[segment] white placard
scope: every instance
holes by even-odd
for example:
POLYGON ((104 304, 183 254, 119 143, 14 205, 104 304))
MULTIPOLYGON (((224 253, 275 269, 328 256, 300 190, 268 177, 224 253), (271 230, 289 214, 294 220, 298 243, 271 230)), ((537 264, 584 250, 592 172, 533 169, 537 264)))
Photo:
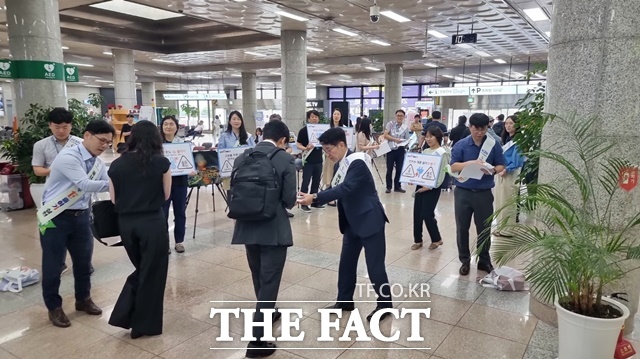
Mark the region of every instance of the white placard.
POLYGON ((518 86, 487 86, 483 87, 479 86, 477 87, 470 87, 470 95, 509 95, 518 93, 518 86))
POLYGON ((219 169, 220 176, 223 178, 227 178, 231 176, 235 159, 238 157, 248 149, 247 147, 237 147, 239 148, 222 149, 218 149, 219 169))
POLYGON ((469 87, 453 87, 449 88, 427 88, 426 95, 430 97, 458 96, 468 96, 470 93, 469 87))
POLYGON ((163 155, 171 162, 171 168, 170 166, 172 176, 188 175, 196 170, 195 162, 192 150, 191 143, 185 142, 187 143, 167 143, 163 144, 163 155))
POLYGON ((406 153, 401 173, 400 182, 413 184, 431 188, 436 188, 437 183, 440 173, 442 157, 434 154, 430 154, 412 153, 406 153))
POLYGON ((307 124, 307 129, 309 141, 309 143, 313 144, 316 147, 321 147, 321 145, 318 140, 318 139, 324 132, 330 128, 330 124, 307 124))
POLYGON ((355 135, 354 128, 352 127, 343 127, 342 129, 344 130, 346 137, 347 142, 347 146, 348 148, 353 150, 355 145, 355 140, 354 142, 355 135))
POLYGON ((378 149, 374 149, 374 153, 375 153, 377 157, 380 157, 391 151, 391 149, 388 141, 384 141, 379 145, 378 149))
POLYGON ((150 121, 155 123, 154 112, 154 111, 153 107, 149 106, 143 106, 140 108, 139 115, 139 121, 146 120, 146 121, 150 121))

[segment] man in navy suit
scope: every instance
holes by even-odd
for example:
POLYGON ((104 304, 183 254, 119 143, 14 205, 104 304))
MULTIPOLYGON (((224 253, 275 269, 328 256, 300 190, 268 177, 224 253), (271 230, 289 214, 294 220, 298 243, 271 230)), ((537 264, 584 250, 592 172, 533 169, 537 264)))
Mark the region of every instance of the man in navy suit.
MULTIPOLYGON (((329 307, 351 312, 355 307, 353 297, 356 286, 358 260, 361 252, 364 247, 367 270, 378 298, 377 308, 366 318, 370 321, 374 313, 384 308, 392 308, 390 288, 385 266, 386 245, 385 240, 385 226, 388 220, 378 196, 373 176, 369 167, 370 157, 364 153, 353 153, 347 148, 345 132, 340 128, 333 128, 324 132, 318 139, 325 153, 332 161, 336 162, 331 189, 315 194, 300 193, 298 201, 301 205, 324 204, 336 200, 339 216, 339 227, 343 237, 343 242, 339 266, 338 291, 337 303, 329 307)), ((381 320, 391 313, 383 313, 381 320)))

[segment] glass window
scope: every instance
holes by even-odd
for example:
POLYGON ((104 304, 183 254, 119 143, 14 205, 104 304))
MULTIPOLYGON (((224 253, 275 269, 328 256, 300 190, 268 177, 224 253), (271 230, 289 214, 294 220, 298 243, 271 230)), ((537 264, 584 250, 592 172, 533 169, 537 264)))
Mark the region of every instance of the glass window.
POLYGON ((329 98, 332 99, 343 99, 344 97, 344 95, 343 88, 329 88, 329 98))
POLYGON ((415 108, 415 104, 417 100, 418 102, 418 98, 402 98, 402 104, 401 106, 403 110, 408 111, 409 108, 415 108))
POLYGON ((317 97, 316 88, 308 88, 306 91, 307 95, 307 99, 316 99, 317 97))
POLYGON ((402 97, 418 97, 419 95, 419 85, 404 85, 402 88, 402 97))
POLYGON ((235 99, 242 99, 242 90, 238 89, 234 90, 235 92, 235 99))
POLYGON ((275 90, 273 89, 262 89, 262 99, 274 99, 275 97, 275 90))
POLYGON ((280 89, 276 89, 275 94, 275 98, 278 99, 282 99, 282 90, 280 89))
POLYGON ((256 99, 262 99, 262 93, 261 89, 257 89, 256 92, 256 99))
POLYGON ((371 99, 365 99, 364 98, 362 107, 363 109, 363 114, 364 114, 368 115, 370 110, 377 110, 382 109, 381 105, 380 104, 380 100, 377 98, 373 98, 371 99))
POLYGON ((376 86, 374 87, 364 87, 363 90, 363 96, 366 98, 379 98, 381 91, 380 92, 380 87, 376 86))
POLYGON ((361 87, 347 87, 346 90, 346 98, 358 98, 358 100, 361 96, 361 87))
POLYGON ((346 101, 349 102, 349 120, 353 122, 354 123, 356 122, 356 118, 361 115, 362 109, 361 111, 362 106, 361 101, 360 99, 350 99, 346 101))

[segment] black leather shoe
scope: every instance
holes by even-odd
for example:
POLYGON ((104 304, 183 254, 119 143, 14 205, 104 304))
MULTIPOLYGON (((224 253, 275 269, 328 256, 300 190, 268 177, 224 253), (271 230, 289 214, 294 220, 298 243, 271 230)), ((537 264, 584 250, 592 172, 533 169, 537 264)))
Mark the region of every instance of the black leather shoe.
POLYGON ((489 273, 491 273, 494 269, 492 265, 490 264, 481 264, 479 263, 477 267, 477 268, 479 271, 483 271, 489 273))
POLYGON ((61 307, 60 307, 48 312, 49 319, 52 323, 53 325, 57 327, 64 328, 71 326, 71 323, 61 307))
POLYGON ((132 329, 130 333, 131 340, 132 339, 137 339, 145 335, 140 332, 132 329))
POLYGON ((88 298, 83 301, 76 301, 75 306, 76 310, 78 311, 82 311, 90 315, 100 315, 102 314, 102 310, 93 302, 91 298, 88 298))
POLYGON ((391 193, 391 189, 386 189, 385 193, 391 193))
POLYGON ((246 357, 248 358, 252 358, 267 357, 271 355, 276 351, 276 347, 275 343, 267 342, 250 342, 247 348, 246 357))
POLYGON ((394 192, 402 193, 406 193, 406 190, 405 190, 401 188, 397 189, 395 189, 394 192))
MULTIPOLYGON (((369 321, 370 322, 374 314, 379 311, 386 308, 375 308, 367 317, 367 321, 369 321)), ((384 320, 385 318, 391 315, 391 313, 387 312, 386 312, 382 314, 380 318, 380 321, 384 320)))
POLYGON ((326 307, 323 309, 340 309, 344 311, 353 311, 355 308, 354 304, 340 303, 336 303, 334 304, 326 307))
POLYGON ((467 263, 463 263, 459 270, 459 273, 464 276, 468 275, 470 271, 470 265, 467 263))

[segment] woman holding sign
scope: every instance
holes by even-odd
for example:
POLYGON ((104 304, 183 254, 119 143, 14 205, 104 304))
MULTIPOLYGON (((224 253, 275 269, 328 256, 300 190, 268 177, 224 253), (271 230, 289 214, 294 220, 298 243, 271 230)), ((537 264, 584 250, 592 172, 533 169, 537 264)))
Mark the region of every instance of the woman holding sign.
MULTIPOLYGON (((175 250, 179 253, 184 253, 185 249, 183 244, 186 230, 186 202, 188 187, 188 175, 172 176, 171 195, 165 203, 163 207, 165 218, 168 222, 169 212, 169 208, 173 203, 174 221, 174 230, 175 250)), ((178 120, 173 116, 164 116, 161 122, 161 135, 164 143, 182 143, 185 141, 176 135, 179 128, 178 120)))
POLYGON ((131 133, 126 142, 126 148, 122 156, 114 160, 109 169, 109 187, 112 200, 115 205, 122 241, 135 270, 127 279, 116 303, 109 321, 111 325, 131 330, 131 338, 135 339, 145 335, 161 335, 163 330, 163 303, 168 267, 168 258, 169 238, 167 224, 162 208, 165 201, 172 195, 170 162, 163 154, 162 140, 154 123, 147 121, 141 121, 132 128, 131 133))
POLYGON ((436 184, 437 188, 431 188, 418 186, 414 194, 414 243, 410 249, 416 250, 422 247, 423 243, 422 235, 423 231, 422 222, 424 222, 432 242, 428 248, 433 250, 443 244, 435 216, 435 210, 440 197, 445 177, 450 159, 450 154, 446 148, 441 146, 444 135, 441 129, 436 126, 427 127, 426 136, 426 142, 429 147, 421 153, 425 154, 442 156, 441 166, 439 170, 436 184))
MULTIPOLYGON (((247 147, 255 148, 255 142, 253 138, 246 130, 242 114, 238 111, 231 111, 229 115, 228 122, 226 129, 220 136, 220 139, 217 148, 218 150, 225 149, 247 147)), ((224 178, 222 184, 224 191, 230 191, 230 178, 224 178)), ((220 167, 224 164, 220 163, 220 167)))
MULTIPOLYGON (((335 163, 328 156, 324 155, 323 158, 322 181, 324 189, 331 188, 331 182, 334 176, 334 169, 335 163)), ((342 113, 337 107, 332 114, 332 119, 330 123, 330 128, 338 127, 338 128, 342 127, 342 113)), ((327 204, 334 207, 336 202, 331 202, 327 204)))

